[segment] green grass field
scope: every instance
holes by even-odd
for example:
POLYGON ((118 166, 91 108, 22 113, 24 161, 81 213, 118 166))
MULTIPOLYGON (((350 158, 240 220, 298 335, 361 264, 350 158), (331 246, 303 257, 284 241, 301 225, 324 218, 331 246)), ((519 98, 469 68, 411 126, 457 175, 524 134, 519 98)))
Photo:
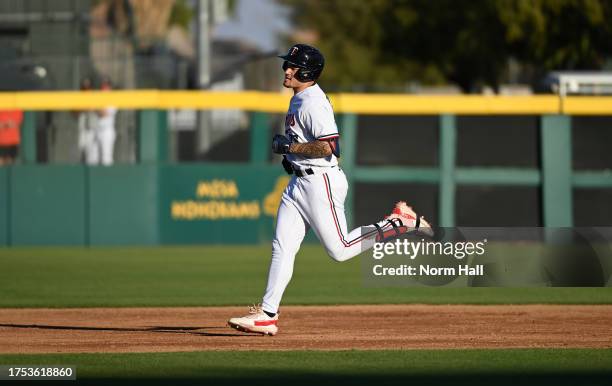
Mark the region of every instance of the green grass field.
MULTIPOLYGON (((75 364, 78 369, 79 383, 100 384, 233 384, 238 382, 252 384, 361 384, 507 384, 517 383, 563 385, 578 384, 603 385, 612 383, 612 350, 538 349, 522 350, 446 350, 271 352, 210 352, 138 354, 4 355, 0 355, 0 364, 75 364)), ((269 246, 212 246, 204 247, 114 248, 0 248, 0 307, 182 306, 241 305, 258 301, 264 288, 269 257, 269 246)), ((509 304, 540 303, 591 304, 612 303, 612 288, 435 288, 431 287, 369 288, 363 285, 359 258, 340 264, 329 259, 320 247, 307 245, 298 256, 294 275, 283 304, 374 304, 397 303, 465 304, 509 304)))
MULTIPOLYGON (((108 248, 0 248, 0 307, 83 307, 106 306, 179 306, 246 305, 260 300, 265 284, 270 254, 270 246, 213 246, 209 247, 108 248)), ((374 288, 364 286, 359 258, 342 263, 332 261, 319 246, 306 245, 297 256, 294 275, 284 298, 284 304, 389 304, 393 303, 462 304, 515 304, 538 303, 591 304, 612 303, 612 288, 471 288, 413 287, 374 288)))
POLYGON ((240 381, 250 384, 272 384, 281 379, 288 384, 296 385, 321 384, 412 384, 446 384, 474 385, 497 384, 508 385, 520 382, 531 384, 567 385, 588 384, 609 384, 612 374, 612 350, 411 350, 407 351, 279 352, 208 352, 145 354, 105 354, 0 356, 0 363, 49 365, 54 364, 69 364, 77 366, 77 379, 86 384, 103 384, 112 379, 112 384, 230 384, 240 381))

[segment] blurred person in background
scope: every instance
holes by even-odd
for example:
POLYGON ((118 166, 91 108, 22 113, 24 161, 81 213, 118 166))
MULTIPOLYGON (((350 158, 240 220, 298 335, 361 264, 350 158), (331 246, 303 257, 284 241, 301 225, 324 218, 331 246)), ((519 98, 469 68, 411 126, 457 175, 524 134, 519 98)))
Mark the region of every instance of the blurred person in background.
MULTIPOLYGON (((83 124, 79 118, 79 147, 83 149, 86 164, 91 165, 100 165, 108 166, 113 164, 114 156, 114 147, 116 136, 115 124, 117 109, 111 106, 108 106, 103 109, 91 112, 86 112, 83 124)), ((106 78, 101 81, 100 90, 107 91, 113 90, 111 80, 106 78)))
POLYGON ((0 113, 0 165, 9 165, 14 163, 18 154, 21 136, 20 135, 20 130, 23 119, 23 112, 20 110, 2 110, 0 113))
MULTIPOLYGON (((95 111, 91 110, 83 110, 79 111, 76 111, 78 122, 78 145, 79 155, 82 162, 88 162, 88 156, 90 145, 93 141, 93 132, 97 117, 95 111)), ((83 92, 92 90, 93 84, 90 78, 82 78, 80 86, 80 91, 83 92)))

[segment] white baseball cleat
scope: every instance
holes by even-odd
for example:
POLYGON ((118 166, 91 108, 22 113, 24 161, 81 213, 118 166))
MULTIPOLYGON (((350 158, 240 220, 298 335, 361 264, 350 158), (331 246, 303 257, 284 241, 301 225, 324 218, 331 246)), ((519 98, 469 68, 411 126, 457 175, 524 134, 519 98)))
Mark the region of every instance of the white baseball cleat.
POLYGON ((249 315, 243 317, 233 318, 229 319, 228 324, 231 327, 244 332, 260 333, 261 334, 274 336, 278 331, 277 322, 278 324, 278 313, 273 317, 268 316, 262 309, 260 305, 249 306, 249 315))
POLYGON ((399 227, 403 232, 401 233, 415 232, 419 232, 427 236, 432 237, 434 233, 431 225, 427 222, 423 216, 418 217, 415 211, 403 201, 399 201, 395 206, 391 214, 384 219, 391 220, 398 219, 401 223, 399 227))

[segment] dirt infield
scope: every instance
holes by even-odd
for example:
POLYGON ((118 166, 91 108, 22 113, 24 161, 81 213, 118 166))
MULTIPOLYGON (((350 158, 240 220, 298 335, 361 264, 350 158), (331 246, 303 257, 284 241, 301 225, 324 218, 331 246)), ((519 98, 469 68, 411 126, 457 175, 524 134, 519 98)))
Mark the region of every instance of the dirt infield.
POLYGON ((416 305, 298 306, 283 307, 279 335, 272 337, 239 333, 224 326, 229 317, 243 314, 247 310, 242 307, 179 308, 113 308, 59 309, 0 309, 0 353, 166 352, 216 350, 328 350, 351 349, 500 348, 612 348, 612 306, 522 305, 518 306, 416 305))

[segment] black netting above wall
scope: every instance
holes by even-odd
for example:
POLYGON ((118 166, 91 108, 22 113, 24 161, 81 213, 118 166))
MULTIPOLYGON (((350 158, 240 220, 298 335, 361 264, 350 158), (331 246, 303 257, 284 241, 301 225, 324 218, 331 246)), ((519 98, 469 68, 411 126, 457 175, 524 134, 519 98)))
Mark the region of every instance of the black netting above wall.
POLYGON ((390 214, 396 202, 401 201, 405 201, 414 208, 417 213, 426 217, 430 223, 435 224, 438 217, 438 188, 436 184, 420 184, 398 183, 391 184, 371 183, 356 183, 354 187, 354 202, 355 206, 353 212, 355 225, 364 225, 379 221, 385 216, 390 214))
POLYGON ((369 166, 388 166, 392 165, 413 166, 438 166, 439 118, 436 116, 393 116, 363 115, 358 117, 357 152, 356 160, 358 165, 369 166))
POLYGON ((476 186, 458 186, 456 193, 456 226, 500 226, 504 227, 521 226, 541 226, 540 189, 536 187, 496 186, 480 185, 476 186))
POLYGON ((604 117, 572 117, 572 158, 574 170, 589 170, 612 169, 612 117, 608 116, 604 117))
POLYGON ((481 166, 526 167, 535 168, 539 167, 539 117, 535 116, 458 116, 456 120, 457 128, 457 166, 477 167, 481 166))
POLYGON ((577 188, 573 190, 573 213, 575 226, 612 226, 612 188, 602 189, 593 189, 577 188))

